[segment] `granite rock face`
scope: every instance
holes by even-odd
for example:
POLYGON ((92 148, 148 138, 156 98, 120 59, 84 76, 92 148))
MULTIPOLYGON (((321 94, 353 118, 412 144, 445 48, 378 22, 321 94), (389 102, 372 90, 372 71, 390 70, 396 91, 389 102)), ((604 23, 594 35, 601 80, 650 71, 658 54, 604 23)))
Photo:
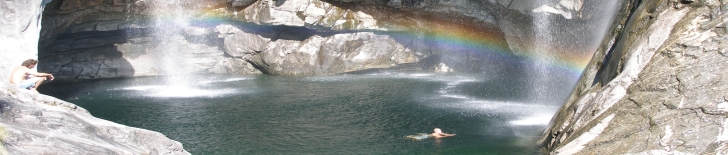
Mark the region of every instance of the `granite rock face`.
MULTIPOLYGON (((40 42, 39 69, 44 72, 54 73, 59 81, 72 81, 76 80, 144 76, 173 75, 196 73, 229 73, 254 74, 261 73, 246 61, 225 56, 221 40, 207 28, 196 25, 161 25, 155 26, 153 21, 164 20, 176 20, 175 18, 159 17, 152 15, 174 13, 178 12, 163 12, 153 8, 174 8, 163 3, 155 1, 94 0, 96 1, 54 1, 49 3, 44 15, 49 17, 44 19, 42 37, 40 42)), ((205 1, 196 4, 211 7, 225 5, 226 1, 205 1)))
POLYGON ((365 12, 348 9, 343 6, 337 6, 328 2, 319 0, 298 0, 282 1, 258 0, 238 12, 233 12, 241 17, 235 16, 237 21, 251 22, 260 25, 282 25, 300 27, 306 26, 311 27, 324 28, 336 30, 386 30, 386 28, 377 25, 377 20, 373 17, 365 12))
POLYGON ((24 60, 31 59, 37 59, 38 49, 37 50, 40 27, 41 17, 40 15, 45 5, 50 0, 25 0, 23 1, 0 1, 0 6, 3 6, 0 10, 0 40, 0 67, 0 80, 7 81, 10 71, 21 64, 24 60))
POLYGON ((728 46, 726 28, 728 21, 728 2, 715 0, 697 1, 680 1, 649 0, 645 1, 630 1, 624 5, 610 37, 606 39, 583 74, 582 78, 569 100, 553 119, 549 128, 543 138, 544 153, 553 154, 726 154, 725 146, 728 142, 726 135, 728 121, 726 117, 728 102, 728 75, 725 71, 728 67, 728 57, 725 50, 728 46))
POLYGON ((142 129, 130 127, 93 117, 84 109, 73 104, 48 96, 20 89, 6 82, 0 82, 0 132, 0 154, 11 154, 15 155, 28 154, 158 154, 179 155, 190 154, 183 149, 181 143, 171 140, 160 133, 142 129))
POLYGON ((426 54, 409 51, 407 47, 395 41, 387 35, 380 35, 370 32, 349 33, 324 36, 315 35, 301 40, 292 40, 281 38, 274 41, 259 35, 247 33, 230 25, 221 25, 216 28, 220 33, 226 42, 237 42, 245 40, 242 44, 238 43, 224 44, 229 56, 242 58, 250 62, 263 72, 268 74, 283 75, 302 75, 325 74, 349 72, 374 68, 386 68, 407 63, 415 63, 426 54))
POLYGON ((262 73, 287 75, 308 74, 330 74, 374 68, 384 68, 404 63, 413 63, 426 56, 419 52, 404 51, 403 46, 390 37, 371 33, 345 32, 351 30, 376 29, 373 19, 365 14, 340 8, 321 1, 290 1, 274 5, 268 1, 219 1, 204 2, 206 8, 214 10, 188 15, 173 10, 182 10, 193 9, 184 4, 170 5, 154 1, 121 1, 101 0, 96 3, 63 1, 49 4, 50 8, 46 12, 48 29, 44 29, 41 44, 42 53, 40 59, 44 61, 39 67, 42 71, 56 73, 58 81, 122 77, 188 74, 211 73, 258 74, 262 73), (217 14, 224 17, 229 21, 203 25, 185 25, 190 22, 177 25, 159 25, 170 23, 151 15, 162 14, 169 14, 188 17, 168 17, 172 20, 188 20, 198 18, 192 16, 205 16, 206 13, 217 14), (328 26, 323 31, 304 27, 303 21, 297 21, 297 8, 307 6, 305 14, 306 25, 314 27, 328 26), (363 53, 355 61, 352 54, 348 57, 331 56, 323 57, 326 53, 351 52, 363 53), (367 53, 372 44, 383 42, 388 46, 376 47, 380 50, 367 53), (249 26, 235 24, 236 21, 257 24, 258 30, 249 26), (343 41, 335 43, 320 43, 315 41, 331 40, 335 38, 343 41), (325 62, 337 67, 328 68, 315 65, 325 62), (384 56, 391 61, 373 60, 359 60, 363 58, 384 59, 384 56), (365 39, 381 39, 376 41, 363 40, 359 36, 373 36, 365 39), (293 52, 297 53, 283 58, 282 53, 289 54, 293 52), (237 13, 234 7, 245 7, 237 13), (352 51, 337 51, 343 48, 352 49, 352 51), (331 45, 339 48, 326 48, 331 45), (343 28, 347 31, 336 31, 343 28))
POLYGON ((519 55, 527 55, 536 50, 549 51, 561 49, 546 49, 532 46, 536 41, 577 46, 585 45, 595 40, 577 39, 573 36, 586 35, 590 38, 601 38, 601 34, 583 30, 576 32, 574 27, 591 27, 593 13, 584 10, 597 10, 601 4, 585 5, 579 0, 544 1, 537 3, 517 0, 479 1, 473 0, 457 1, 405 0, 375 1, 353 0, 288 0, 284 1, 264 0, 231 0, 183 1, 173 4, 166 1, 142 0, 67 0, 50 2, 44 14, 40 45, 40 70, 57 74, 59 81, 124 77, 216 73, 293 75, 332 74, 381 68, 412 66, 420 70, 435 70, 443 65, 447 66, 449 71, 464 71, 486 65, 488 61, 466 55, 457 55, 446 58, 441 56, 459 52, 442 53, 453 49, 431 43, 432 35, 467 29, 470 33, 460 33, 458 37, 471 38, 491 38, 492 44, 498 44, 519 55), (574 20, 576 24, 552 26, 560 30, 542 33, 533 29, 534 16, 549 16, 561 21, 574 20), (542 37, 553 33, 572 34, 572 36, 542 37), (236 31, 222 30, 218 27, 235 27, 236 31))

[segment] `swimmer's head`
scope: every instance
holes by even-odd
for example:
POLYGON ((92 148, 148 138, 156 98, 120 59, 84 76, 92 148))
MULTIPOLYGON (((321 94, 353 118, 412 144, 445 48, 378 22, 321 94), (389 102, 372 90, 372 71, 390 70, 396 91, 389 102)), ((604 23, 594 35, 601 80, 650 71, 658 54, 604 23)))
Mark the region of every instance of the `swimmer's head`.
POLYGON ((434 131, 434 133, 442 133, 441 129, 439 128, 435 128, 434 131))

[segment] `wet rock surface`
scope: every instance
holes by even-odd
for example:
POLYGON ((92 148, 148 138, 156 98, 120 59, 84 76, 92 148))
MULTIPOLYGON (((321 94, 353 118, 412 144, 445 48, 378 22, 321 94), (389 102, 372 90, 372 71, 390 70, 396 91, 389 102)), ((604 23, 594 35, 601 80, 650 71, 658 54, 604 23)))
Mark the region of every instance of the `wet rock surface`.
POLYGON ((626 4, 625 12, 622 16, 621 26, 615 27, 612 36, 595 55, 570 99, 554 118, 543 139, 544 153, 555 154, 722 154, 726 152, 726 113, 728 82, 726 70, 728 65, 728 58, 722 52, 727 46, 728 36, 724 33, 728 15, 728 3, 721 1, 663 1, 655 0, 626 4))

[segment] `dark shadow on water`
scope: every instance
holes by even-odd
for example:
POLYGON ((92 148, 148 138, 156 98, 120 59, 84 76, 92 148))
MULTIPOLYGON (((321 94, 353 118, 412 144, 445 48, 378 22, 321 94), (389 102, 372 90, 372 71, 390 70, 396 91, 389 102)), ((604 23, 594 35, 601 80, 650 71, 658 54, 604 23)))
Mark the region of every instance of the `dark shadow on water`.
MULTIPOLYGON (((93 90, 106 87, 106 83, 109 81, 115 81, 129 79, 133 78, 113 78, 111 79, 107 79, 87 80, 72 82, 61 82, 49 83, 42 85, 37 90, 42 94, 52 96, 62 100, 68 101, 75 96, 79 96, 79 93, 90 90, 93 90)), ((142 78, 141 76, 136 78, 142 78)))

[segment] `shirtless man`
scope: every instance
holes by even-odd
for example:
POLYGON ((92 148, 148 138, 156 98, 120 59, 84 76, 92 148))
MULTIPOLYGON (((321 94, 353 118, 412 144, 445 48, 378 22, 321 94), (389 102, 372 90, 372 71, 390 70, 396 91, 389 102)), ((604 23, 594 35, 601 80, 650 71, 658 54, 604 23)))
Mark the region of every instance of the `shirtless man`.
POLYGON ((437 139, 447 137, 454 136, 457 134, 451 134, 443 133, 441 129, 439 128, 435 128, 433 133, 429 134, 425 133, 421 133, 414 135, 410 135, 404 137, 407 139, 418 140, 422 140, 425 139, 432 137, 437 139))
POLYGON ((53 80, 54 78, 52 74, 44 73, 38 73, 31 70, 37 65, 38 61, 33 59, 29 59, 24 61, 21 66, 15 68, 12 72, 10 76, 10 83, 14 84, 21 88, 31 90, 37 92, 38 86, 47 80, 53 80))
POLYGON ((429 135, 432 137, 436 138, 440 138, 454 136, 457 134, 451 134, 443 133, 440 128, 435 128, 433 133, 429 135))

